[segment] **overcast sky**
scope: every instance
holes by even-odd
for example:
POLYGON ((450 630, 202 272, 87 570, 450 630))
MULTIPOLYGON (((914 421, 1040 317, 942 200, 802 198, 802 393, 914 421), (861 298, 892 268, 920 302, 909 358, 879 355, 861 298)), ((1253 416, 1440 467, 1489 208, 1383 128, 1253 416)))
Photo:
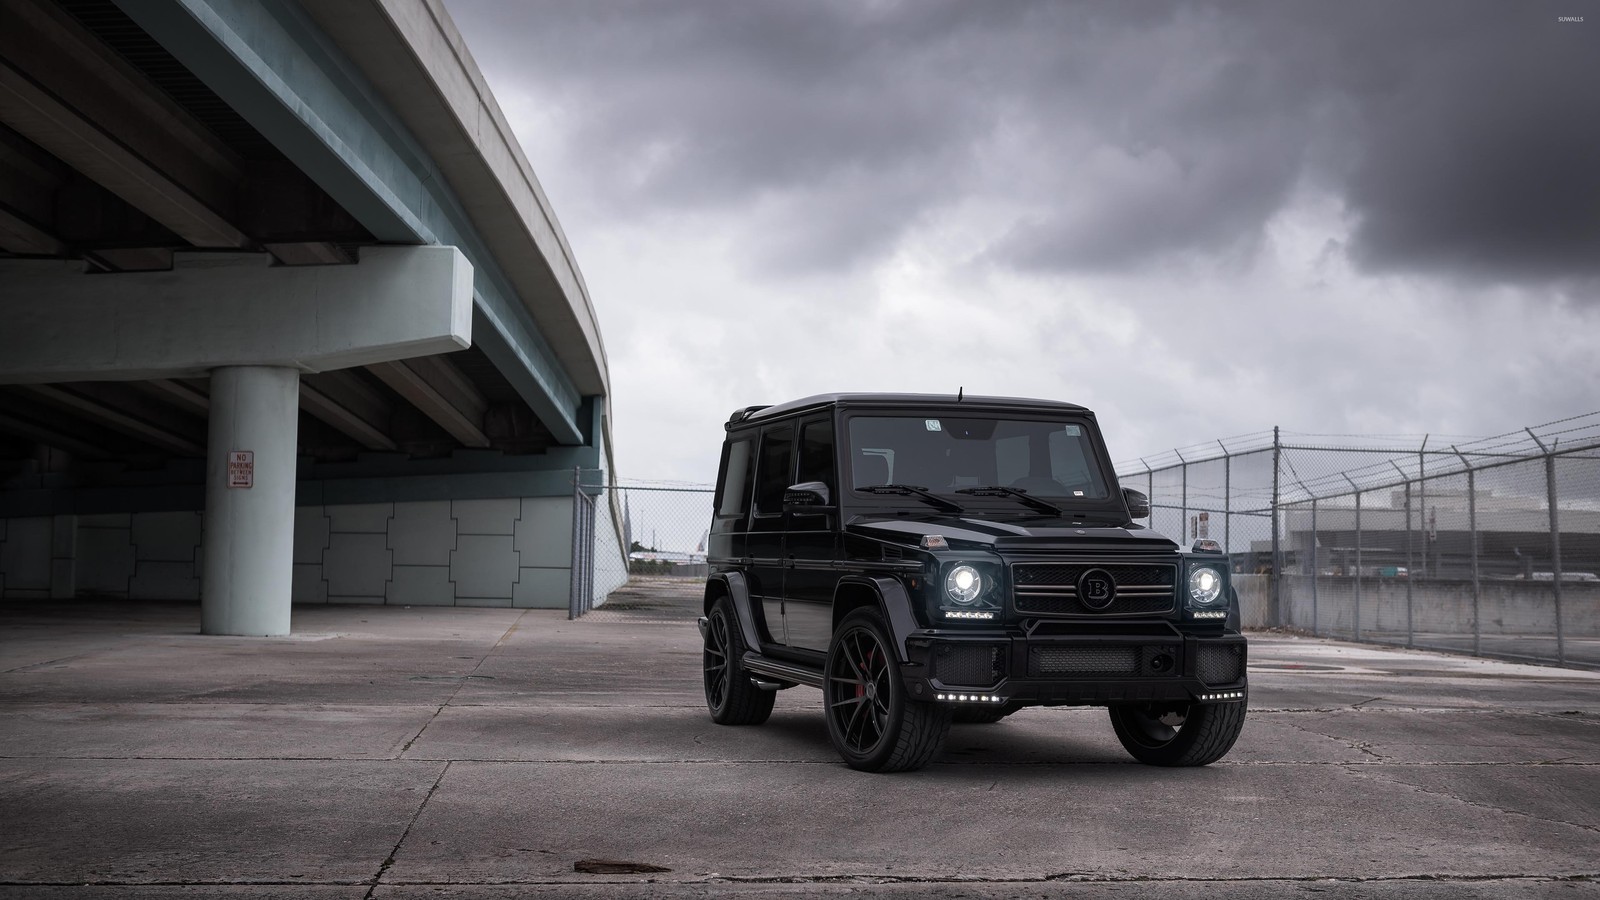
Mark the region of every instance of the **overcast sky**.
POLYGON ((1600 409, 1600 5, 1590 0, 1491 2, 1032 3, 1019 0, 717 0, 448 0, 447 4, 514 129, 568 236, 597 308, 610 365, 616 463, 622 479, 711 481, 723 422, 732 408, 839 390, 988 394, 1063 399, 1095 409, 1117 460, 1281 426, 1295 432, 1487 435, 1600 409))

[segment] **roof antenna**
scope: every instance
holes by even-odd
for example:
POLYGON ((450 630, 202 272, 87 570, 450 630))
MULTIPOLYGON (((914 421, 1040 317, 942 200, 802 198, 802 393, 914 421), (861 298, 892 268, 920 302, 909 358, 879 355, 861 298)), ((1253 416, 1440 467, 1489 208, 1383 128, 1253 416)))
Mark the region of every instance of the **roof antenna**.
POLYGON ((960 403, 964 394, 964 386, 958 386, 958 395, 957 399, 960 403))

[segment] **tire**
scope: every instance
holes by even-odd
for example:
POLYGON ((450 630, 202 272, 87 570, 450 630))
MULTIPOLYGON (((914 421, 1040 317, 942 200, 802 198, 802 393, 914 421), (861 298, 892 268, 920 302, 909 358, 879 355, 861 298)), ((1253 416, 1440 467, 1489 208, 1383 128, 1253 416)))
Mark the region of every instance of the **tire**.
POLYGON ((760 725, 770 717, 776 699, 775 692, 758 688, 751 681, 741 662, 746 648, 730 601, 725 595, 715 602, 709 615, 703 651, 704 682, 706 702, 713 721, 723 725, 760 725))
POLYGON ((997 706, 954 707, 952 714, 952 722, 956 724, 989 724, 996 723, 1020 709, 1008 703, 997 706))
POLYGON ((1190 767, 1207 765, 1223 757, 1231 748, 1241 732, 1246 716, 1246 703, 1239 702, 1210 705, 1157 706, 1150 704, 1120 704, 1109 707, 1112 725, 1120 742, 1134 758, 1145 764, 1169 767, 1190 767), (1183 717, 1181 723, 1174 725, 1161 722, 1161 717, 1175 713, 1183 717))
POLYGON ((938 754, 951 724, 951 709, 908 699, 888 632, 879 615, 872 610, 857 610, 846 617, 832 637, 825 666, 824 712, 831 741, 843 760, 853 769, 874 772, 912 771, 923 767, 938 754))

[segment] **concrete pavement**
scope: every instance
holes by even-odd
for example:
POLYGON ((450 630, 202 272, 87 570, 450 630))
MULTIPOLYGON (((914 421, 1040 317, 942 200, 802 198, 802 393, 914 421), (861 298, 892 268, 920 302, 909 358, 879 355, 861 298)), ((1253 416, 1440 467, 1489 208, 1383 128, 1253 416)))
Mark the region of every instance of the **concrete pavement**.
POLYGON ((198 605, 14 603, 0 610, 0 897, 288 897, 747 896, 1174 897, 1335 895, 1373 897, 1600 897, 1600 674, 1268 635, 1252 639, 1252 709, 1244 735, 1228 758, 1203 770, 1163 770, 1134 765, 1116 742, 1102 709, 1026 710, 997 725, 955 726, 942 759, 920 773, 876 777, 847 770, 830 749, 815 690, 784 691, 770 723, 758 728, 715 727, 702 706, 693 602, 648 586, 575 623, 552 611, 296 606, 291 638, 201 637, 198 605), (574 865, 592 859, 638 863, 669 871, 588 875, 574 865))

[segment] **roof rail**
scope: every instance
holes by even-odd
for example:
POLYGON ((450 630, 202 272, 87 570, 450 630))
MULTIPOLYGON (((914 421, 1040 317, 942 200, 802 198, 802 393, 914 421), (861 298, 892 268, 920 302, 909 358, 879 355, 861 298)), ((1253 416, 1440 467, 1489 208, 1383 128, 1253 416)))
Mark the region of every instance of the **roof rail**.
POLYGON ((756 412, 767 408, 771 405, 754 405, 735 410, 728 420, 726 424, 730 426, 741 422, 756 412))

